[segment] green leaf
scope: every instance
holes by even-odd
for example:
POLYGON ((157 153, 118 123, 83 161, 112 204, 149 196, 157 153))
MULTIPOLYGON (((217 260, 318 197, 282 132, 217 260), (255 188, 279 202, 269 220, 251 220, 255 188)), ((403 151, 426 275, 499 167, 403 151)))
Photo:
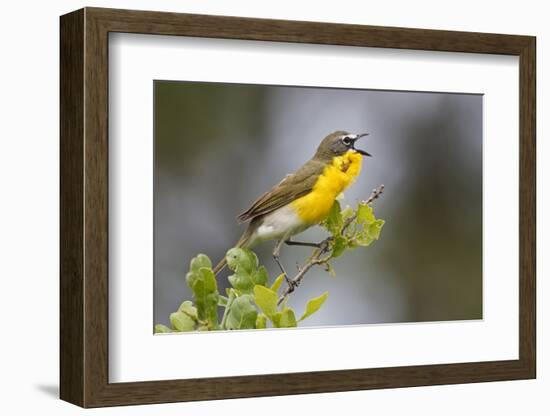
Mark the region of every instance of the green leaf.
POLYGON ((297 323, 294 312, 291 308, 286 308, 279 312, 276 312, 273 316, 273 323, 276 328, 284 328, 297 327, 297 323))
POLYGON ((344 237, 340 236, 336 236, 332 244, 334 244, 333 245, 331 257, 334 258, 338 257, 346 250, 348 243, 347 245, 347 241, 344 237))
POLYGON ((174 332, 170 328, 166 326, 161 324, 157 324, 154 328, 154 333, 169 333, 174 332))
POLYGON ((373 241, 378 240, 383 226, 385 223, 385 221, 381 219, 376 219, 371 223, 365 226, 362 232, 358 233, 356 240, 357 243, 362 246, 369 246, 373 241))
POLYGON ((193 298, 195 301, 196 308, 192 308, 192 304, 183 304, 179 307, 188 308, 183 311, 188 313, 190 317, 203 321, 208 321, 207 326, 213 329, 217 327, 217 306, 219 297, 216 279, 211 267, 213 267, 210 260, 205 254, 199 254, 190 261, 190 269, 186 276, 186 280, 193 293, 193 298))
POLYGON ((266 286, 268 282, 269 278, 269 276, 267 270, 264 266, 260 266, 257 271, 254 277, 254 279, 255 283, 259 285, 266 286))
POLYGON ((230 330, 247 329, 251 329, 255 328, 257 316, 258 314, 256 309, 251 302, 253 296, 245 294, 234 299, 229 308, 225 323, 225 328, 230 330))
POLYGON ((197 270, 192 270, 188 273, 188 277, 192 274, 192 278, 188 278, 188 282, 191 282, 191 288, 193 292, 193 297, 196 306, 198 319, 202 321, 208 321, 208 326, 212 329, 216 329, 218 322, 218 311, 217 307, 218 303, 219 295, 217 288, 217 284, 215 276, 211 268, 202 267, 197 270))
POLYGON ((182 332, 193 331, 195 328, 195 321, 184 312, 175 312, 170 315, 170 321, 174 329, 178 332, 182 332))
POLYGON ((343 225, 343 222, 341 214, 341 208, 339 202, 335 201, 330 210, 326 220, 325 225, 329 232, 333 235, 339 234, 343 225))
POLYGON ((179 312, 182 312, 186 314, 190 317, 195 320, 198 320, 198 317, 197 308, 194 307, 191 301, 184 301, 180 306, 178 309, 179 312))
POLYGON ((357 212, 357 220, 356 218, 357 223, 362 224, 360 223, 370 224, 374 222, 375 218, 372 207, 366 204, 365 204, 360 203, 358 207, 357 212))
POLYGON ((218 306, 226 306, 228 302, 228 297, 222 296, 224 295, 219 295, 218 300, 218 306))
POLYGON ((271 290, 278 292, 279 289, 283 281, 285 276, 284 274, 280 274, 275 280, 271 286, 271 290))
POLYGON ((308 302, 306 306, 306 310, 299 320, 300 321, 304 320, 305 319, 313 314, 319 310, 328 297, 328 292, 324 292, 322 295, 309 301, 308 302))
POLYGON ((207 268, 212 269, 212 264, 210 260, 205 254, 199 254, 191 260, 190 265, 190 269, 186 276, 187 283, 191 288, 194 282, 194 281, 198 276, 199 270, 202 268, 207 268))
POLYGON ((254 288, 254 299, 256 304, 257 304, 267 317, 272 317, 276 313, 278 297, 276 292, 269 288, 257 284, 254 288))
POLYGON ((354 214, 354 210, 348 205, 341 211, 341 216, 343 221, 344 221, 349 218, 354 214))
POLYGON ((234 301, 237 296, 236 291, 232 288, 227 288, 226 291, 228 296, 224 311, 222 318, 221 324, 220 324, 222 329, 226 329, 226 323, 229 312, 234 301))
POLYGON ((282 316, 280 322, 280 327, 285 328, 293 327, 297 327, 297 322, 295 316, 295 314, 293 310, 289 308, 288 308, 284 310, 283 311, 282 316))
POLYGON ((369 224, 367 231, 369 236, 373 239, 378 240, 383 226, 385 223, 385 221, 381 219, 376 219, 373 223, 369 224))
POLYGON ((261 313, 257 315, 256 322, 256 329, 265 329, 267 326, 267 316, 261 313))
POLYGON ((354 234, 353 239, 349 246, 352 248, 356 245, 359 245, 365 247, 370 245, 375 240, 379 239, 381 231, 385 221, 381 219, 376 219, 372 207, 365 204, 359 204, 357 212, 357 223, 362 225, 361 229, 354 234))
POLYGON ((369 236, 367 231, 363 231, 363 232, 357 234, 355 241, 360 246, 366 247, 370 245, 374 240, 374 239, 369 236))
POLYGON ((256 254, 250 250, 236 247, 229 250, 226 254, 226 258, 228 266, 233 272, 238 268, 243 269, 249 273, 254 272, 257 268, 259 263, 256 254))
POLYGON ((233 287, 243 293, 251 293, 255 285, 267 285, 268 279, 268 273, 264 266, 258 267, 258 260, 256 254, 248 249, 236 248, 232 248, 227 252, 226 257, 229 268, 235 273, 227 278, 233 287))

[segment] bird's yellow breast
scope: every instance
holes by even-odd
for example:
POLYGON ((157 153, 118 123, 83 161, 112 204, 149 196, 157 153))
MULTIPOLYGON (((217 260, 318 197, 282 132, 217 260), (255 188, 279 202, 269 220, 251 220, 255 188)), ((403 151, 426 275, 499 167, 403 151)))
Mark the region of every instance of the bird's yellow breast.
POLYGON ((325 167, 310 193, 292 202, 291 205, 294 208, 301 220, 309 224, 315 224, 320 222, 326 218, 337 196, 345 190, 354 180, 359 175, 361 168, 362 156, 357 152, 350 150, 346 154, 333 158, 332 162, 325 167))

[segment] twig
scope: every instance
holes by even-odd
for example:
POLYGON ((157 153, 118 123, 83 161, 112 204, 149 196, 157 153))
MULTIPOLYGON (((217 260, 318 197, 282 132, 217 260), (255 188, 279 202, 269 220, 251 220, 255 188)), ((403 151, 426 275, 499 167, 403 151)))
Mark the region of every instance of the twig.
MULTIPOLYGON (((313 253, 309 260, 302 266, 298 268, 298 272, 294 278, 289 279, 290 283, 286 288, 276 304, 279 305, 287 299, 290 294, 294 292, 301 283, 306 274, 313 266, 327 264, 331 257, 332 253, 330 247, 330 243, 334 237, 329 236, 318 244, 320 246, 313 253)), ((369 205, 381 196, 384 189, 384 185, 381 185, 377 188, 375 188, 367 199, 362 201, 361 204, 369 205)), ((341 232, 342 236, 346 229, 356 218, 357 214, 355 213, 344 222, 341 232)))
POLYGON ((372 203, 373 202, 381 196, 384 190, 384 185, 382 184, 377 188, 373 189, 368 199, 364 201, 362 201, 362 203, 367 205, 372 203))

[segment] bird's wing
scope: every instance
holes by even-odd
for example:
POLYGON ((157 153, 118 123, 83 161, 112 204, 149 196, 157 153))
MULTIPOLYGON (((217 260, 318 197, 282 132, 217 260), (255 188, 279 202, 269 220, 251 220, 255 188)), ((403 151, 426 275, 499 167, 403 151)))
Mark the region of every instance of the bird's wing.
POLYGON ((244 222, 259 216, 264 215, 284 206, 301 197, 311 192, 319 176, 323 173, 324 163, 314 160, 310 160, 294 173, 288 175, 279 183, 270 190, 262 195, 254 202, 250 208, 238 216, 239 221, 244 222))

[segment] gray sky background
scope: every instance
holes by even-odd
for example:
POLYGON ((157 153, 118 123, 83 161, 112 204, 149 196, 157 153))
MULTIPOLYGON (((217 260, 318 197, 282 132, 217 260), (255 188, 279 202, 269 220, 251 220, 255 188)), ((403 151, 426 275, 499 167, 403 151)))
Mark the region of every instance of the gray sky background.
MULTIPOLYGON (((366 249, 359 248, 340 257, 334 264, 337 276, 331 277, 319 268, 310 272, 288 302, 301 314, 307 300, 329 290, 329 298, 318 313, 303 322, 303 326, 478 319, 482 317, 482 95, 359 90, 155 81, 154 322, 168 324, 168 315, 192 295, 184 280, 190 259, 198 253, 206 253, 215 264, 237 240, 244 229, 235 218, 256 198, 311 157, 321 139, 334 130, 371 133, 361 146, 374 156, 364 161, 361 175, 353 186, 345 192, 345 201, 351 205, 368 196, 374 187, 384 183, 385 193, 375 204, 375 214, 386 221, 380 240, 366 249)), ((281 258, 289 271, 308 254, 307 248, 284 246, 281 258)), ((271 257, 272 242, 255 249, 273 279, 279 273, 271 257)), ((299 237, 303 240, 320 240, 324 234, 317 226, 299 237)), ((219 276, 222 291, 227 284, 225 274, 219 276)))

